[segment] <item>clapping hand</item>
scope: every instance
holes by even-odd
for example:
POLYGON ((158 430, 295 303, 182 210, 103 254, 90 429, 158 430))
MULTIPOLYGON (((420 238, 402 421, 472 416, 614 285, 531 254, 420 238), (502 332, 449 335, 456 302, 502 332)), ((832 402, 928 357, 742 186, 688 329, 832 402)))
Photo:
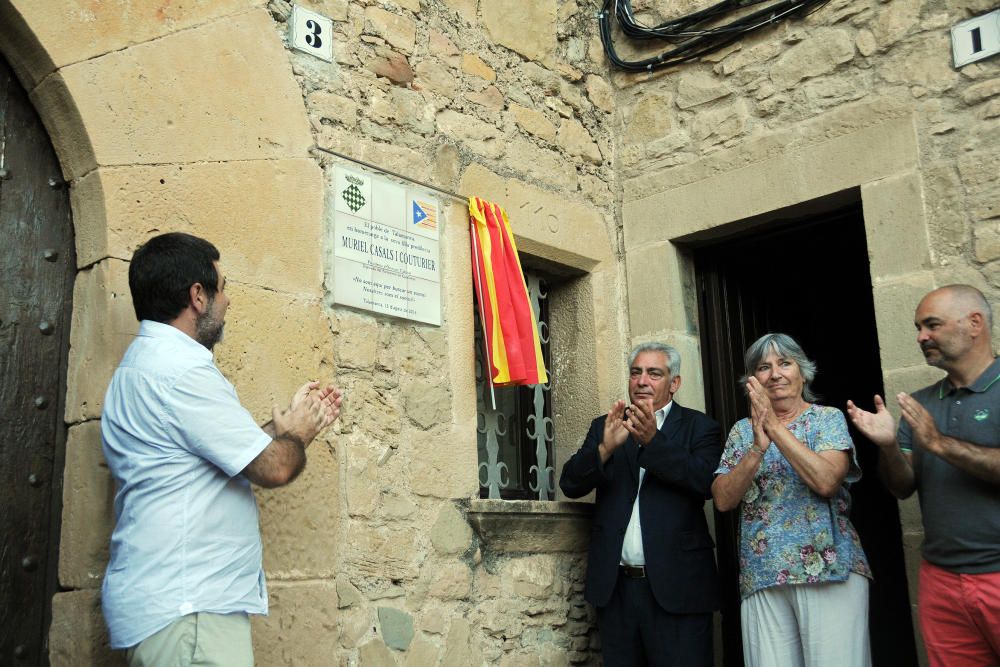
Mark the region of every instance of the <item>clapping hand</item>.
POLYGON ((906 393, 899 393, 897 398, 901 411, 902 418, 908 423, 912 431, 914 444, 934 454, 941 455, 941 435, 930 413, 918 402, 906 393))
POLYGON ((855 405, 853 401, 847 400, 847 413, 851 421, 860 432, 879 447, 887 447, 895 444, 896 422, 886 408, 884 401, 879 395, 874 395, 875 412, 873 413, 864 410, 855 405))
POLYGON ((651 399, 637 401, 629 406, 626 419, 623 423, 625 428, 636 440, 642 446, 648 445, 657 432, 656 420, 651 399))

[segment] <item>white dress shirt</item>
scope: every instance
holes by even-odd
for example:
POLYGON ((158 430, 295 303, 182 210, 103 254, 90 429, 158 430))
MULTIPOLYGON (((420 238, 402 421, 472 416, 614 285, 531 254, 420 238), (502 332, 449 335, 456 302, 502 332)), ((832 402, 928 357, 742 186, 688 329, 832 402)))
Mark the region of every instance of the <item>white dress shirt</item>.
MULTIPOLYGON (((645 468, 639 467, 639 486, 633 506, 631 516, 626 531, 621 554, 621 563, 634 566, 645 566, 645 560, 643 547, 639 503, 642 485, 646 472, 645 468)), ((657 430, 661 429, 668 413, 672 406, 672 400, 654 413, 656 421, 657 430)))
POLYGON ((240 473, 272 440, 240 404, 234 389, 214 365, 211 352, 183 332, 167 324, 143 320, 106 393, 101 423, 104 456, 118 486, 114 501, 115 525, 111 540, 111 556, 103 583, 102 602, 113 648, 131 647, 182 616, 199 611, 217 613, 267 613, 267 601, 256 503, 248 480, 240 473))

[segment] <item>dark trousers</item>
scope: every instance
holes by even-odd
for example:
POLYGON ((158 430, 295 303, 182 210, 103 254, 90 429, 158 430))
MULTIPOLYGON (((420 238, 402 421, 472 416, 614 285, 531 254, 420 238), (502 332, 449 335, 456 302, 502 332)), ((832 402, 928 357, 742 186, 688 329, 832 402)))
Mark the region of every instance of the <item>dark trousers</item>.
POLYGON ((711 667, 713 663, 712 614, 672 614, 664 611, 656 601, 646 578, 631 578, 619 573, 615 589, 608 604, 597 609, 604 667, 711 667))

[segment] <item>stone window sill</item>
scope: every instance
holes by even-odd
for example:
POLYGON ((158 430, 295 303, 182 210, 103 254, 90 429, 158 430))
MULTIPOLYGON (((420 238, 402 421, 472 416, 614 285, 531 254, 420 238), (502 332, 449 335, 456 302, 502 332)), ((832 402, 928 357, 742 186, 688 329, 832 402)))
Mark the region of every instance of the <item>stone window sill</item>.
POLYGON ((480 499, 471 499, 468 520, 487 550, 498 552, 539 553, 566 552, 585 552, 588 544, 593 503, 582 502, 480 499))

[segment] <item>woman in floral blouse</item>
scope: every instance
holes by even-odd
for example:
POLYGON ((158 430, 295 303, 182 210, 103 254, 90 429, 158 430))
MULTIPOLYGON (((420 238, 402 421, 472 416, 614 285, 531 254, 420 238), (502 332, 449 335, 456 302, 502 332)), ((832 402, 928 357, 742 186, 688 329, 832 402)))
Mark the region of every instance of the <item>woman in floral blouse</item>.
POLYGON ((748 667, 846 667, 870 666, 868 622, 868 583, 871 573, 856 532, 849 520, 850 498, 847 486, 861 477, 843 413, 835 408, 816 405, 810 387, 817 368, 793 339, 785 334, 767 334, 750 346, 745 355, 747 374, 743 379, 750 400, 751 418, 739 421, 730 432, 712 489, 716 507, 722 512, 740 507, 740 566, 741 614, 745 662, 748 667))

